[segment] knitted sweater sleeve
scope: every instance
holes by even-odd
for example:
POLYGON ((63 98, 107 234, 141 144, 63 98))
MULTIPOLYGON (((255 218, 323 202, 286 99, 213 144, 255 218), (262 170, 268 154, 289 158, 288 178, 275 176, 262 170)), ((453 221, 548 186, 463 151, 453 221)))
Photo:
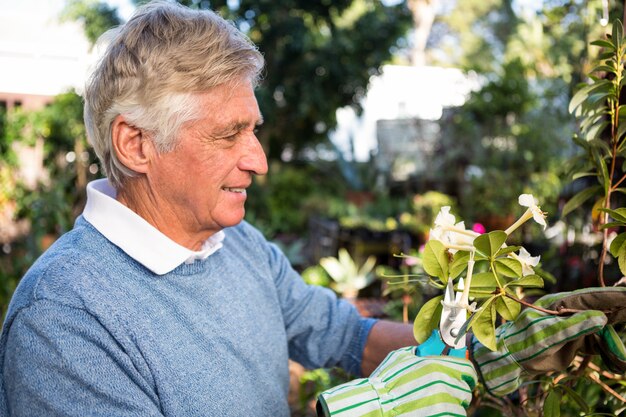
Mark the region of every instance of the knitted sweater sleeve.
POLYGON ((39 300, 19 311, 10 325, 6 340, 6 352, 3 368, 4 381, 8 411, 13 416, 61 416, 162 416, 157 397, 149 383, 143 378, 117 341, 98 320, 84 310, 45 300, 39 300))
POLYGON ((269 257, 283 314, 289 345, 290 358, 309 368, 338 366, 355 375, 361 375, 361 363, 363 351, 368 334, 376 320, 361 317, 354 306, 343 300, 338 299, 332 291, 326 288, 307 285, 293 268, 282 252, 274 244, 269 244, 269 257))

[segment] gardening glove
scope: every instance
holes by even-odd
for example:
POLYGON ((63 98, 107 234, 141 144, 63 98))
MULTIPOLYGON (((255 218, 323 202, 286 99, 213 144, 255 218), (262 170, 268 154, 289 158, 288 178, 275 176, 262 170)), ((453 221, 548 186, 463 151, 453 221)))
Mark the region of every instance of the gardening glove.
POLYGON ((392 351, 368 378, 357 379, 338 386, 324 392, 318 397, 317 410, 319 416, 358 417, 356 416, 383 417, 403 414, 427 417, 432 416, 453 415, 464 416, 472 398, 472 390, 476 383, 477 376, 474 367, 468 360, 454 357, 443 357, 439 356, 419 357, 415 355, 416 346, 392 351))
POLYGON ((492 351, 481 345, 474 337, 471 343, 474 361, 487 388, 495 395, 505 395, 517 389, 521 383, 521 376, 563 370, 568 367, 578 352, 586 354, 600 354, 609 369, 622 374, 626 369, 626 349, 611 324, 626 322, 626 288, 615 287, 591 288, 570 292, 546 295, 538 300, 535 305, 553 310, 572 309, 581 311, 568 316, 559 316, 547 314, 528 307, 514 320, 499 327, 496 332, 497 350, 492 351))

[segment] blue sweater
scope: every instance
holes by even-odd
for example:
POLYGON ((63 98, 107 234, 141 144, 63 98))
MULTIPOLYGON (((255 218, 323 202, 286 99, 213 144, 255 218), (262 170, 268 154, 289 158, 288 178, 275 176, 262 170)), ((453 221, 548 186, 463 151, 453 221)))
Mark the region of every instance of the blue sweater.
POLYGON ((337 299, 330 290, 305 285, 280 251, 247 223, 225 230, 224 247, 204 260, 181 265, 166 275, 155 275, 106 239, 80 216, 73 230, 61 237, 33 266, 20 283, 12 299, 0 338, 0 410, 4 415, 47 416, 288 416, 288 357, 310 368, 339 365, 358 376, 365 341, 374 321, 361 318, 352 306, 337 299))

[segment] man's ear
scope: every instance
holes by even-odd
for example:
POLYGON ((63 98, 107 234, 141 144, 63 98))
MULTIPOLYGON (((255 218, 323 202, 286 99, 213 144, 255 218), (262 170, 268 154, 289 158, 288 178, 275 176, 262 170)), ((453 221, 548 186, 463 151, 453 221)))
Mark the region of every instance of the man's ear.
POLYGON ((113 149, 119 161, 128 168, 138 173, 146 173, 148 168, 153 151, 152 141, 147 138, 144 131, 128 123, 123 115, 119 115, 112 121, 112 143, 113 149))

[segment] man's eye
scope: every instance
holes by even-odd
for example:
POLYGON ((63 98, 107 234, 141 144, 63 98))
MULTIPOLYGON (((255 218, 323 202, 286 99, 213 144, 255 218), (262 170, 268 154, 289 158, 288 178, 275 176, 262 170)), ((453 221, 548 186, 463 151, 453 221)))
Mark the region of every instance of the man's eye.
POLYGON ((236 140, 239 135, 240 132, 235 132, 235 133, 228 135, 224 136, 220 136, 215 139, 226 141, 232 141, 236 140))

